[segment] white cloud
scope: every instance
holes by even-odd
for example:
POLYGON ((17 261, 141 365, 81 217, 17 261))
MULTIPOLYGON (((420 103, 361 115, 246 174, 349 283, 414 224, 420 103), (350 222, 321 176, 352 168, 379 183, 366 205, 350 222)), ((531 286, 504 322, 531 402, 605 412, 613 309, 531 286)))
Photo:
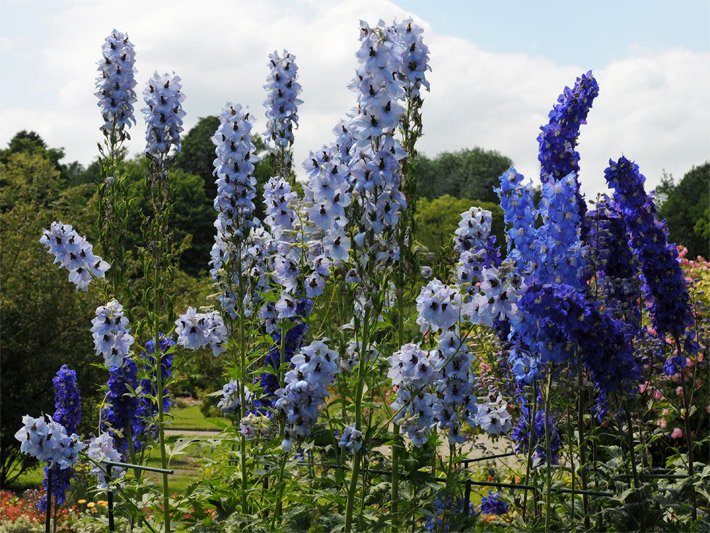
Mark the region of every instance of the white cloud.
MULTIPOLYGON (((303 88, 300 127, 297 135, 295 161, 302 161, 309 151, 331 141, 330 128, 354 105, 354 95, 345 86, 354 74, 359 18, 374 22, 407 15, 400 7, 382 0, 328 2, 324 0, 300 0, 296 2, 216 0, 199 4, 186 0, 165 3, 125 0, 117 10, 114 2, 73 2, 53 23, 52 40, 44 43, 43 62, 36 68, 33 81, 51 94, 44 109, 29 101, 11 108, 0 105, 0 144, 5 144, 18 129, 35 129, 52 145, 65 146, 68 158, 88 162, 94 157, 100 119, 93 95, 95 70, 101 43, 113 27, 128 32, 136 46, 139 89, 152 72, 174 70, 183 78, 187 130, 201 117, 218 113, 227 100, 245 104, 258 116, 257 131, 262 131, 265 123, 262 104, 268 52, 285 47, 297 56, 303 88)), ((602 89, 581 135, 582 188, 590 195, 604 189, 603 172, 608 158, 624 154, 637 160, 652 185, 658 182, 663 168, 679 177, 692 166, 710 157, 710 107, 701 99, 710 92, 710 55, 673 49, 658 55, 636 55, 594 71, 602 89)), ((432 157, 441 151, 476 146, 499 150, 513 159, 520 171, 535 179, 538 173, 536 136, 559 92, 585 70, 583 65, 559 65, 541 56, 483 52, 474 42, 432 32, 423 20, 431 51, 432 89, 425 102, 425 134, 419 149, 432 157)), ((134 130, 131 151, 141 151, 143 134, 134 130)))

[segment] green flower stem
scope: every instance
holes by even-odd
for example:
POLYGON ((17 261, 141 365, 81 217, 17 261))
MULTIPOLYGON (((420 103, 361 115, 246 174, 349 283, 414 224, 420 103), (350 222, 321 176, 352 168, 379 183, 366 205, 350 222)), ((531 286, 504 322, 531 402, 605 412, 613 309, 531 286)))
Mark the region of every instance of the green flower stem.
POLYGON ((551 397, 553 366, 549 364, 545 392, 545 438, 546 460, 546 486, 545 507, 546 511, 545 518, 545 531, 550 531, 551 509, 552 468, 551 460, 550 429, 549 425, 551 397))
MULTIPOLYGON (((161 454, 161 468, 167 470, 168 465, 165 442, 164 425, 163 392, 162 363, 162 351, 160 348, 159 336, 156 332, 155 339, 155 350, 157 366, 156 372, 157 380, 157 386, 158 422, 159 442, 161 454)), ((163 471, 162 476, 163 504, 163 508, 165 528, 166 533, 170 531, 170 511, 168 474, 163 471)))
MULTIPOLYGON (((525 485, 529 485, 532 464, 533 446, 533 434, 535 419, 537 412, 537 380, 533 380, 532 402, 533 408, 532 406, 531 416, 528 425, 528 447, 526 461, 525 485)), ((525 491, 523 498, 523 508, 522 515, 524 521, 526 516, 528 491, 525 491)))
POLYGON ((285 467, 288 457, 288 453, 282 450, 281 460, 280 460, 278 481, 277 486, 278 493, 275 512, 272 521, 272 529, 274 528, 277 520, 281 518, 283 507, 283 498, 285 486, 284 479, 285 467))
MULTIPOLYGON (((239 371, 240 381, 239 385, 240 403, 240 419, 246 416, 246 400, 244 387, 247 380, 247 366, 246 355, 247 347, 246 332, 244 326, 244 318, 245 314, 241 308, 243 304, 240 303, 240 312, 238 331, 239 333, 239 371)), ((240 458, 241 480, 241 498, 242 510, 244 514, 248 514, 249 510, 247 497, 248 493, 247 445, 245 434, 240 434, 240 458)), ((239 268, 240 288, 238 292, 239 296, 239 302, 244 301, 243 286, 243 275, 240 264, 239 268)))
MULTIPOLYGON (((367 308, 364 313, 363 324, 363 332, 361 344, 358 378, 355 401, 355 428, 361 431, 362 423, 362 402, 366 373, 366 355, 368 351, 369 317, 369 311, 367 308)), ((354 454, 350 485, 348 491, 346 509, 345 532, 348 533, 352 530, 352 520, 354 505, 354 501, 357 489, 357 485, 362 457, 362 448, 354 454)))
MULTIPOLYGON (((581 364, 579 364, 577 370, 578 391, 579 393, 577 415, 577 425, 579 441, 580 465, 580 473, 582 489, 585 492, 588 488, 587 459, 587 453, 584 422, 584 413, 586 408, 585 395, 581 364)), ((591 527, 591 522, 589 512, 589 500, 586 493, 582 493, 583 497, 584 526, 588 531, 591 527)))

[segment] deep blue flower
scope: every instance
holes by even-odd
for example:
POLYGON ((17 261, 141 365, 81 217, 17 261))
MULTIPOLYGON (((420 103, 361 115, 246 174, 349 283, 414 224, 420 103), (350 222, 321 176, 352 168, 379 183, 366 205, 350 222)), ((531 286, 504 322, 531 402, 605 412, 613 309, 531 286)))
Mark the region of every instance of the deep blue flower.
POLYGON ((640 378, 640 370, 634 358, 631 340, 623 323, 611 317, 608 312, 600 310, 597 304, 586 301, 583 296, 572 287, 558 284, 533 284, 520 301, 521 321, 515 326, 522 344, 530 348, 531 353, 538 353, 542 362, 553 361, 558 362, 575 361, 575 356, 591 373, 597 388, 609 392, 617 390, 629 390, 636 386, 640 378))
POLYGON ((547 456, 546 429, 545 424, 547 419, 547 432, 549 432, 549 443, 551 464, 557 464, 559 451, 561 447, 561 441, 559 432, 556 428, 552 414, 546 415, 544 408, 544 400, 540 393, 536 399, 535 417, 533 421, 533 407, 522 392, 517 396, 520 407, 520 414, 518 422, 511 433, 511 439, 516 443, 515 448, 516 452, 522 454, 528 452, 530 444, 532 448, 533 466, 539 466, 547 462, 547 456))
POLYGON ((503 500, 501 498, 499 493, 489 491, 487 496, 483 497, 479 508, 481 513, 486 514, 502 515, 508 513, 508 504, 503 500))
MULTIPOLYGON (((158 415, 157 394, 157 368, 155 358, 155 339, 146 342, 145 349, 140 355, 140 361, 142 368, 142 377, 140 381, 141 392, 132 429, 135 436, 134 445, 137 450, 141 449, 145 444, 148 438, 155 438, 157 434, 157 427, 156 420, 158 415)), ((161 371, 162 382, 166 383, 172 375, 173 352, 172 348, 176 345, 172 337, 167 337, 160 333, 161 371)), ((168 388, 164 386, 163 395, 163 413, 169 412, 172 404, 168 388)))
POLYGON ((628 244, 627 225, 616 204, 605 196, 597 203, 596 210, 588 212, 590 232, 588 241, 593 258, 590 262, 587 277, 593 276, 601 298, 614 317, 621 320, 628 325, 630 333, 637 334, 641 327, 641 310, 638 302, 642 296, 641 285, 638 274, 639 266, 637 260, 628 244))
POLYGON ((446 532, 451 531, 455 521, 456 523, 464 513, 470 516, 475 516, 479 514, 472 503, 468 502, 463 498, 445 491, 441 491, 436 497, 434 501, 434 511, 432 516, 427 516, 424 526, 427 531, 442 531, 446 532))
MULTIPOLYGON (((559 180, 573 173, 575 177, 575 192, 579 215, 584 218, 587 208, 583 198, 579 191, 579 183, 576 177, 579 173, 579 154, 576 150, 581 125, 586 123, 586 118, 599 91, 598 84, 590 71, 578 77, 573 88, 566 87, 549 114, 549 123, 541 127, 541 132, 538 137, 539 149, 538 158, 541 164, 541 178, 543 183, 559 180)), ((586 230, 582 229, 582 239, 586 238, 586 230)))
MULTIPOLYGON (((68 434, 76 433, 81 419, 81 399, 76 376, 76 372, 63 365, 52 380, 55 396, 55 411, 52 419, 63 426, 68 434)), ((52 467, 52 494, 56 499, 58 506, 65 502, 65 494, 75 473, 72 467, 61 469, 56 465, 52 467)), ((45 493, 37 504, 39 510, 45 512, 47 502, 47 475, 49 467, 45 466, 44 470, 45 474, 43 482, 45 493)))
POLYGON ((100 415, 100 431, 109 433, 113 438, 116 449, 126 457, 129 449, 128 440, 129 431, 132 436, 132 444, 136 449, 140 449, 139 433, 136 429, 143 424, 138 416, 139 398, 134 392, 138 387, 138 369, 136 363, 131 358, 126 358, 121 366, 110 367, 106 393, 100 415))
POLYGON ((649 309, 653 326, 660 337, 669 334, 679 340, 686 342, 686 349, 694 350, 694 344, 688 337, 686 331, 693 322, 688 290, 680 264, 676 247, 668 242, 668 232, 665 224, 658 220, 656 208, 652 197, 647 194, 644 189, 645 178, 640 172, 636 164, 622 156, 617 162, 611 161, 605 172, 607 182, 614 190, 614 199, 621 212, 630 236, 629 243, 640 264, 643 282, 643 290, 649 309))

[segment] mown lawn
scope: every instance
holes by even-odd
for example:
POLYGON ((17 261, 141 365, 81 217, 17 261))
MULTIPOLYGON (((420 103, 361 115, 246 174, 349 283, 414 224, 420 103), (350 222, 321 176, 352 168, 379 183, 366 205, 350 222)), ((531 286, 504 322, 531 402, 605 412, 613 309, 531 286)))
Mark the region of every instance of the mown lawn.
POLYGON ((205 417, 200 410, 199 404, 181 408, 176 408, 173 412, 172 420, 169 422, 168 429, 175 430, 222 430, 231 423, 226 419, 221 417, 205 417))

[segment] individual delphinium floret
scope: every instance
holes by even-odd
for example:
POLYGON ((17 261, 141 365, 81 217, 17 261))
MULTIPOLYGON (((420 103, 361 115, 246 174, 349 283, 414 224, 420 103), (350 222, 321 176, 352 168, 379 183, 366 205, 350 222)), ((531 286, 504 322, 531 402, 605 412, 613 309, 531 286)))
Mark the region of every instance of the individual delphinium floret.
POLYGON ((211 311, 203 313, 198 313, 195 308, 189 307, 187 311, 178 318, 175 323, 176 324, 177 344, 189 349, 200 349, 209 346, 216 357, 225 350, 224 345, 226 341, 228 332, 226 327, 220 314, 215 311, 211 311))
MULTIPOLYGON (((108 433, 102 433, 98 436, 91 439, 86 453, 92 462, 91 472, 96 478, 98 482, 98 488, 103 489, 107 489, 109 480, 107 480, 107 465, 101 462, 105 461, 122 462, 122 457, 120 452, 115 448, 113 437, 108 433)), ((116 466, 111 466, 111 480, 119 479, 124 476, 126 472, 125 468, 116 466)))
MULTIPOLYGON (((68 434, 72 434, 77 431, 81 418, 81 397, 77 382, 76 372, 65 365, 63 365, 52 380, 54 392, 55 411, 52 419, 63 426, 68 434)), ((65 500, 65 495, 70 486, 70 482, 75 473, 73 468, 60 469, 55 464, 52 468, 52 495, 57 505, 63 504, 65 500)), ((47 501, 48 471, 50 467, 45 466, 45 473, 43 484, 45 492, 36 505, 43 513, 46 509, 47 501)))
POLYGON ((345 428, 338 443, 338 447, 344 448, 351 453, 358 453, 362 447, 362 432, 358 430, 352 425, 345 428))
POLYGON ((508 513, 508 504, 503 500, 498 492, 494 492, 488 491, 488 495, 483 497, 480 504, 479 509, 482 514, 491 514, 499 516, 508 513))
POLYGON ((512 417, 508 409, 507 403, 500 394, 489 393, 486 397, 479 399, 477 406, 477 413, 476 420, 478 425, 487 433, 493 435, 501 435, 509 432, 512 426, 512 417))
POLYGON ((102 53, 103 57, 97 64, 100 73, 96 80, 96 84, 98 103, 104 122, 101 128, 105 136, 115 135, 119 141, 130 138, 127 131, 135 121, 133 104, 137 101, 135 90, 135 54, 134 47, 128 38, 127 34, 114 29, 102 46, 102 53))
POLYGON ((515 323, 519 317, 519 301, 527 288, 523 278, 518 272, 512 260, 507 258, 497 267, 484 267, 479 274, 479 283, 472 287, 465 287, 469 294, 462 307, 462 314, 472 323, 492 327, 504 321, 515 323))
POLYGON ((93 253, 93 246, 83 237, 76 232, 71 225, 54 221, 49 230, 44 230, 43 235, 40 240, 55 257, 55 262, 69 271, 69 281, 75 284, 78 290, 86 290, 93 278, 104 278, 106 271, 110 268, 109 264, 93 253))
MULTIPOLYGON (((586 123, 586 119, 594 100, 599 95, 599 86, 590 71, 578 77, 573 88, 566 87, 549 114, 549 123, 540 127, 541 131, 538 137, 539 149, 538 158, 541 164, 541 177, 543 184, 552 181, 560 180, 572 174, 575 184, 574 189, 575 201, 578 207, 577 211, 583 219, 587 210, 586 204, 580 192, 580 185, 577 179, 580 170, 579 163, 580 157, 576 149, 581 125, 586 123)), ((586 242, 588 229, 584 222, 581 226, 581 238, 586 242)))
POLYGON ((225 416, 239 414, 242 400, 242 394, 243 394, 245 403, 251 402, 253 398, 252 392, 247 387, 242 387, 243 393, 240 391, 240 383, 236 380, 231 380, 223 386, 221 393, 221 397, 217 405, 225 416))
POLYGON ((183 130, 183 118, 185 114, 182 108, 182 103, 185 97, 181 90, 181 81, 179 76, 167 74, 159 75, 156 71, 148 82, 143 94, 146 107, 142 109, 147 125, 145 154, 155 160, 164 161, 171 158, 182 149, 180 134, 183 130))
POLYGON ((438 330, 445 331, 456 324, 461 319, 461 294, 457 287, 452 287, 445 285, 438 279, 434 279, 421 289, 420 293, 416 300, 416 306, 418 314, 417 322, 422 331, 434 331, 438 330))
MULTIPOLYGON (((678 252, 675 246, 668 242, 668 232, 665 224, 659 220, 653 198, 646 193, 644 187, 645 177, 640 173, 638 165, 622 156, 618 161, 610 161, 609 167, 605 171, 605 178, 608 184, 614 191, 614 200, 621 212, 629 233, 629 245, 638 259, 642 276, 644 294, 650 314, 652 324, 659 337, 669 335, 684 343, 686 351, 695 352, 697 347, 688 328, 693 324, 693 318, 686 281, 679 262, 678 252)), ((667 373, 672 374, 683 368, 686 362, 683 354, 677 354, 669 359, 666 369, 667 373)))
POLYGON ((76 433, 68 435, 65 427, 53 420, 48 416, 35 418, 25 414, 22 419, 23 427, 16 432, 15 437, 21 444, 20 448, 21 452, 32 456, 43 462, 50 463, 50 467, 56 466, 60 469, 66 469, 74 465, 78 459, 78 454, 85 446, 76 433))
POLYGON ((92 321, 92 326, 91 330, 97 355, 103 355, 106 367, 117 367, 122 365, 125 358, 129 355, 130 349, 135 340, 130 331, 128 318, 124 315, 122 305, 114 299, 103 306, 99 306, 96 311, 96 316, 92 321))
POLYGON ((292 368, 285 374, 285 386, 276 392, 277 399, 275 406, 279 412, 285 419, 286 425, 282 447, 286 451, 290 451, 294 443, 299 443, 308 438, 318 417, 320 407, 328 394, 327 390, 333 383, 338 370, 338 353, 332 350, 322 341, 315 341, 300 350, 291 360, 292 368))

